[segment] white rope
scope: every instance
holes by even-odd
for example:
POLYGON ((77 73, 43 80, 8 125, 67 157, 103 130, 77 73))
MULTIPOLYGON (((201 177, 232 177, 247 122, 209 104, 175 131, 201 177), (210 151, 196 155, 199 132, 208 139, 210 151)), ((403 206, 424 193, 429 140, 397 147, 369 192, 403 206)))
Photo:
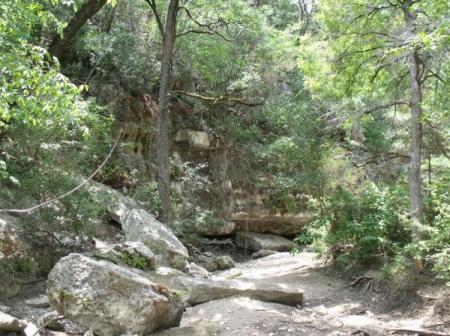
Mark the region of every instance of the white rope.
POLYGON ((80 184, 71 190, 59 196, 27 209, 0 209, 0 213, 28 213, 62 199, 70 195, 80 189, 88 183, 105 165, 112 155, 114 151, 118 144, 123 129, 121 129, 118 136, 113 145, 109 153, 105 159, 97 168, 93 173, 80 184))

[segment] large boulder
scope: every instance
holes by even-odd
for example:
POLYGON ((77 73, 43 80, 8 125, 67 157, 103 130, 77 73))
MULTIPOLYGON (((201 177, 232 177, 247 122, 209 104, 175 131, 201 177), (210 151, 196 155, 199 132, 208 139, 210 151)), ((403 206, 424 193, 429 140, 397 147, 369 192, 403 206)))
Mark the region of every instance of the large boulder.
POLYGON ((93 330, 96 335, 103 336, 117 336, 125 334, 144 335, 156 330, 178 326, 182 312, 182 307, 176 295, 165 286, 152 281, 138 273, 104 260, 95 260, 79 254, 70 254, 59 261, 48 276, 48 295, 51 305, 61 314, 87 328, 93 330))
POLYGON ((254 213, 240 212, 232 214, 232 221, 236 224, 235 231, 245 231, 274 234, 284 236, 293 236, 298 234, 304 226, 313 220, 313 216, 309 213, 288 214, 284 215, 276 214, 270 214, 266 211, 260 209, 254 213))
POLYGON ((127 241, 139 241, 145 244, 156 254, 163 256, 162 260, 172 263, 187 259, 188 255, 187 249, 167 226, 160 222, 152 215, 140 207, 136 202, 117 191, 100 183, 91 182, 89 186, 89 191, 99 199, 103 203, 108 205, 108 212, 110 217, 122 227, 127 241))
POLYGON ((171 230, 143 209, 134 209, 129 211, 128 216, 121 224, 127 240, 132 241, 141 241, 146 245, 154 252, 168 257, 168 260, 171 262, 177 259, 188 258, 188 252, 186 248, 178 239, 171 230))
POLYGON ((279 251, 287 251, 291 250, 294 246, 293 242, 283 237, 270 234, 263 234, 251 232, 238 232, 235 239, 236 241, 236 245, 239 247, 254 251, 266 250, 279 251))

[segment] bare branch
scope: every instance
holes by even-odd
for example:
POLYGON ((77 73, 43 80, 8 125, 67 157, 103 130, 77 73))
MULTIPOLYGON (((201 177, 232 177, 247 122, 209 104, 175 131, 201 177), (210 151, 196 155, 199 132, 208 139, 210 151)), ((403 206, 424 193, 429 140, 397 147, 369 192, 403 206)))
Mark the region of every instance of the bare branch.
POLYGON ((393 152, 388 152, 390 153, 382 153, 374 155, 365 159, 365 162, 359 164, 352 162, 352 165, 357 168, 360 168, 366 166, 370 164, 377 164, 381 161, 384 162, 389 160, 398 159, 410 159, 410 156, 405 154, 393 152))
MULTIPOLYGON (((251 107, 255 107, 264 104, 264 101, 255 102, 247 101, 246 100, 242 98, 230 97, 230 94, 226 94, 218 97, 205 96, 195 93, 184 91, 175 91, 174 93, 182 94, 183 95, 194 98, 198 99, 214 104, 221 104, 232 103, 232 105, 236 105, 237 104, 246 106, 251 107)), ((231 93, 232 94, 235 92, 231 93)))
POLYGON ((203 23, 196 19, 189 10, 185 7, 181 7, 178 9, 183 9, 186 13, 189 19, 195 23, 198 26, 206 30, 196 29, 189 29, 176 35, 178 37, 183 36, 191 33, 202 34, 216 35, 228 42, 232 42, 238 39, 244 30, 243 27, 235 36, 230 38, 226 36, 217 29, 219 27, 224 26, 228 29, 228 25, 232 24, 219 17, 216 21, 213 22, 203 23))
POLYGON ((405 101, 395 101, 393 102, 381 105, 375 106, 360 113, 365 114, 366 114, 379 110, 385 109, 396 106, 403 105, 409 106, 409 103, 405 101))

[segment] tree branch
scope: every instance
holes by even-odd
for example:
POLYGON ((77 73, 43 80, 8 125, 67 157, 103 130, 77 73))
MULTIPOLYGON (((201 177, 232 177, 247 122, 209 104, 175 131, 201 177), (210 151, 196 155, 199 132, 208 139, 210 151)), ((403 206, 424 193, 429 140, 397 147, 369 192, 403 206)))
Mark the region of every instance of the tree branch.
POLYGON ((157 25, 159 30, 162 37, 164 37, 165 33, 164 32, 164 28, 162 23, 161 18, 158 12, 157 7, 155 0, 144 0, 151 8, 157 22, 157 25))
POLYGON ((205 96, 195 93, 184 91, 174 91, 174 93, 182 94, 183 95, 194 98, 198 99, 214 104, 224 104, 228 102, 234 103, 233 104, 233 105, 237 104, 246 106, 251 107, 255 107, 264 104, 264 101, 256 102, 251 102, 244 100, 246 99, 240 98, 230 97, 230 94, 226 94, 218 97, 205 96))
POLYGON ((105 5, 107 0, 89 0, 79 9, 63 31, 63 34, 55 36, 49 46, 50 53, 59 58, 63 58, 62 57, 69 46, 70 46, 78 32, 85 23, 92 17, 99 12, 101 8, 105 5))
POLYGON ((232 38, 226 36, 216 29, 223 24, 227 27, 231 24, 220 17, 215 22, 203 23, 197 20, 186 7, 181 7, 178 9, 183 9, 186 13, 189 19, 195 23, 198 26, 207 30, 193 29, 189 29, 176 35, 178 37, 183 36, 191 33, 202 34, 216 35, 228 42, 232 42, 238 39, 244 30, 243 28, 232 38))
POLYGON ((361 112, 363 114, 367 114, 375 111, 389 108, 395 106, 404 105, 409 106, 409 103, 405 101, 395 101, 393 102, 373 107, 361 112))
POLYGON ((410 159, 410 157, 411 156, 400 153, 391 152, 387 153, 382 153, 375 155, 372 156, 365 159, 366 161, 362 163, 359 164, 351 162, 354 167, 359 168, 366 166, 373 163, 378 164, 379 160, 377 159, 381 159, 382 161, 386 161, 394 159, 401 158, 410 159))

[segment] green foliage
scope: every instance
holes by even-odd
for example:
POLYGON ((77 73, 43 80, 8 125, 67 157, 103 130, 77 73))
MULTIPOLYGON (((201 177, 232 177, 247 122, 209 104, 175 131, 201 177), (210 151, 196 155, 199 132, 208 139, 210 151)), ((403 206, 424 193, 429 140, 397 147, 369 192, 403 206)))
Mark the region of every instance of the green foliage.
POLYGON ((36 1, 14 0, 3 1, 0 8, 0 129, 15 123, 27 125, 31 127, 58 128, 62 131, 68 127, 74 126, 84 114, 84 104, 78 97, 84 88, 76 86, 59 73, 56 63, 43 47, 39 46, 39 41, 34 41, 33 28, 45 26, 54 21, 54 17, 48 12, 36 1))
POLYGON ((132 190, 132 197, 142 205, 145 209, 149 211, 153 214, 157 215, 161 213, 161 204, 158 191, 158 187, 157 183, 153 181, 154 182, 148 182, 138 186, 132 190))
POLYGON ((434 214, 432 225, 422 225, 423 239, 419 241, 411 241, 411 220, 408 214, 408 194, 405 183, 381 188, 372 183, 367 184, 355 192, 339 187, 320 202, 312 199, 309 206, 316 211, 316 219, 306 231, 296 239, 300 243, 309 243, 313 237, 315 245, 322 247, 327 246, 322 252, 332 255, 338 263, 346 265, 356 262, 368 265, 377 260, 381 261, 392 260, 393 264, 387 267, 388 273, 406 265, 406 259, 411 260, 425 258, 427 267, 444 280, 449 281, 450 275, 448 267, 450 240, 450 211, 447 200, 448 192, 443 193, 441 188, 445 185, 442 181, 433 188, 434 202, 432 210, 434 214))
POLYGON ((145 269, 147 266, 147 261, 144 257, 126 252, 122 252, 121 255, 121 260, 127 265, 134 268, 141 269, 145 269))

